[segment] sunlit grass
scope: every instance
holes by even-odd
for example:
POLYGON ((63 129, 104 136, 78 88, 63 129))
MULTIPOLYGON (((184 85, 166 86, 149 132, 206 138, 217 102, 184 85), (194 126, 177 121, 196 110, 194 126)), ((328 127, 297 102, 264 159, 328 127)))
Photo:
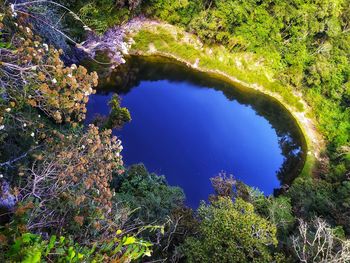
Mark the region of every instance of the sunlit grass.
POLYGON ((249 84, 257 84, 272 92, 279 94, 285 103, 293 107, 298 111, 303 111, 303 106, 298 97, 294 95, 290 87, 283 86, 271 78, 273 72, 263 65, 255 54, 242 52, 232 53, 221 46, 210 46, 201 45, 196 38, 188 34, 181 32, 172 32, 160 26, 142 29, 134 36, 135 43, 132 47, 133 50, 141 51, 145 53, 149 52, 151 46, 158 52, 171 54, 188 62, 193 64, 199 58, 199 68, 206 70, 217 70, 249 84))

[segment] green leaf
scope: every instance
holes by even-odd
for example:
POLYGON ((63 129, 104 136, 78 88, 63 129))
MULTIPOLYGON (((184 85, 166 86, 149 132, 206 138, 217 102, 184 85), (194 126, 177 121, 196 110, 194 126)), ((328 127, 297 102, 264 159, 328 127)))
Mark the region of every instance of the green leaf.
POLYGON ((51 236, 49 243, 47 246, 47 248, 45 252, 45 255, 49 255, 48 254, 52 249, 52 247, 53 249, 57 238, 54 234, 53 236, 51 236))
POLYGON ((123 245, 127 245, 134 244, 136 242, 136 238, 132 236, 131 237, 127 237, 123 244, 123 245))
POLYGON ((65 240, 65 237, 61 236, 60 238, 60 242, 62 245, 65 240))

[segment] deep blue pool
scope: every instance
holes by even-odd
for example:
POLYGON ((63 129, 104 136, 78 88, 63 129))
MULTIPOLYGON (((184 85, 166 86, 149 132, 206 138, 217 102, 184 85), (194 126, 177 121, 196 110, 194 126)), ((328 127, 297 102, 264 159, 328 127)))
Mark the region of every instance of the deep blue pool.
POLYGON ((274 189, 279 188, 284 180, 284 175, 288 178, 300 170, 303 160, 302 140, 300 133, 291 117, 279 104, 259 94, 242 91, 223 82, 212 79, 208 76, 190 71, 179 65, 147 61, 140 59, 132 59, 124 69, 124 74, 119 73, 106 81, 102 91, 90 97, 87 120, 91 122, 96 114, 108 115, 109 111, 108 102, 115 91, 122 97, 122 106, 127 107, 131 113, 132 121, 119 130, 113 131, 122 141, 124 162, 128 165, 142 162, 150 171, 166 177, 169 184, 179 186, 184 189, 188 206, 197 207, 200 200, 206 200, 212 191, 209 179, 222 171, 231 174, 250 186, 256 187, 268 195, 273 193, 274 189), (132 79, 125 79, 125 76, 132 74, 132 79))

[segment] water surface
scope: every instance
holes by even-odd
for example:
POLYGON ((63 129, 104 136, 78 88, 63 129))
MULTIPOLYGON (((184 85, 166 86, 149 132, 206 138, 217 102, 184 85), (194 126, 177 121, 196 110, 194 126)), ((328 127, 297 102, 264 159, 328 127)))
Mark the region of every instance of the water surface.
POLYGON ((131 113, 132 121, 119 130, 113 131, 122 141, 124 162, 128 165, 144 162, 149 171, 166 176, 168 183, 183 188, 189 205, 193 207, 198 206, 200 200, 206 200, 212 191, 209 178, 223 171, 234 176, 250 186, 256 187, 268 195, 285 183, 289 183, 303 166, 303 140, 300 132, 293 119, 280 104, 261 94, 245 90, 201 73, 195 72, 175 63, 149 59, 132 58, 125 66, 104 80, 98 93, 89 97, 87 121, 91 122, 96 114, 108 115, 109 111, 108 102, 114 93, 119 93, 122 99, 122 106, 127 107, 131 113))

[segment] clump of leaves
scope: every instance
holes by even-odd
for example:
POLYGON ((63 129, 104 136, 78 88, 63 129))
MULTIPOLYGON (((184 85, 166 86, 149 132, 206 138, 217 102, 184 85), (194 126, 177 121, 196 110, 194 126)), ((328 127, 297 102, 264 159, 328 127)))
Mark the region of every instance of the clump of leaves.
POLYGON ((104 262, 112 260, 117 260, 120 262, 129 262, 133 260, 136 260, 144 256, 150 256, 152 244, 142 240, 132 235, 123 235, 120 229, 116 234, 115 238, 109 241, 105 241, 101 243, 90 244, 87 246, 83 246, 69 238, 62 236, 58 237, 54 235, 47 239, 43 239, 42 236, 33 233, 27 232, 19 235, 13 242, 5 244, 0 244, 0 246, 4 253, 0 257, 1 260, 15 262, 24 262, 37 263, 45 261, 52 262, 104 262))
POLYGON ((120 98, 116 93, 112 98, 109 103, 110 109, 111 107, 110 113, 104 127, 108 129, 119 128, 123 126, 126 122, 130 122, 131 118, 130 113, 127 108, 123 107, 120 106, 121 99, 120 98))
POLYGON ((43 43, 40 37, 33 35, 31 28, 20 25, 8 33, 13 34, 12 43, 12 49, 6 49, 2 50, 0 70, 2 78, 2 100, 0 107, 0 116, 4 115, 3 109, 6 108, 6 103, 11 103, 20 104, 27 103, 33 107, 38 108, 49 117, 54 119, 58 123, 66 122, 71 123, 79 122, 85 118, 86 109, 86 105, 89 95, 94 93, 93 87, 97 86, 98 80, 98 75, 94 72, 89 74, 83 66, 78 67, 74 64, 69 67, 66 67, 60 57, 62 50, 58 50, 43 43))
MULTIPOLYGON (((100 132, 98 128, 91 125, 87 131, 77 136, 69 136, 57 135, 62 139, 58 142, 54 142, 48 145, 45 154, 36 155, 36 160, 33 164, 31 169, 23 169, 22 182, 18 190, 18 200, 24 203, 32 201, 36 204, 30 211, 29 219, 26 223, 26 228, 37 231, 49 227, 58 232, 65 230, 78 231, 76 237, 84 236, 87 241, 89 237, 99 235, 105 225, 111 223, 115 209, 112 202, 113 192, 109 186, 114 171, 121 173, 123 169, 123 164, 120 152, 122 148, 121 143, 116 137, 111 137, 111 130, 100 132)), ((109 233, 119 226, 114 222, 110 228, 109 233)), ((21 215, 18 206, 15 215, 21 215)))

